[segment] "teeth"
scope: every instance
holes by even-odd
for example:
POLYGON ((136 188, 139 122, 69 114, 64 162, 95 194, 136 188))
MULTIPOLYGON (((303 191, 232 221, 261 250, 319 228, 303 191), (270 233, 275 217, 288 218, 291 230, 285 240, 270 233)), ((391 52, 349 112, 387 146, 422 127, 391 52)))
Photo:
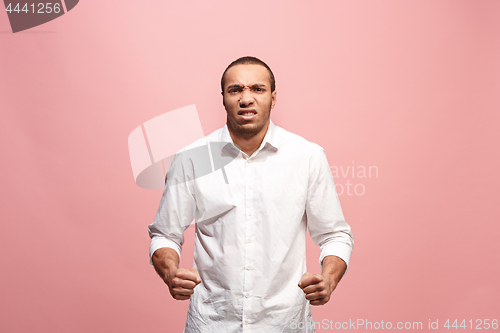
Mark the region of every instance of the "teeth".
POLYGON ((246 112, 248 113, 243 113, 244 116, 249 116, 254 114, 251 112, 246 112))

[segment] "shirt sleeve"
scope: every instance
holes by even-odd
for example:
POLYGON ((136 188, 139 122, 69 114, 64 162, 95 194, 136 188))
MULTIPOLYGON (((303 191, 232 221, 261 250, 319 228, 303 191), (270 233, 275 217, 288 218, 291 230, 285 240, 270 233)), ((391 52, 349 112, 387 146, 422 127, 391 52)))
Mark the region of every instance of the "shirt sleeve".
POLYGON ((178 254, 180 259, 181 255, 182 246, 184 242, 184 232, 193 220, 195 215, 196 205, 193 193, 193 185, 192 170, 189 170, 189 165, 183 158, 181 153, 177 153, 166 175, 166 182, 162 197, 153 223, 148 226, 149 235, 151 239, 149 255, 150 257, 150 264, 152 264, 152 255, 157 249, 166 247, 174 249, 178 254))
POLYGON ((306 205, 306 214, 309 231, 311 238, 320 248, 320 255, 319 262, 322 268, 322 262, 325 257, 329 255, 334 255, 342 259, 348 267, 350 258, 354 244, 350 226, 345 220, 338 197, 332 173, 330 169, 324 149, 321 148, 311 156, 309 168, 309 176, 308 191, 306 205))

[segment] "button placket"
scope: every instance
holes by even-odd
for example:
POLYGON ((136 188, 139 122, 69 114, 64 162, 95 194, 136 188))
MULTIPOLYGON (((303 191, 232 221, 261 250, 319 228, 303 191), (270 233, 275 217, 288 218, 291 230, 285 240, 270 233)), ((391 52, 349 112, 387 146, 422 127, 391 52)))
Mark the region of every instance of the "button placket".
MULTIPOLYGON (((245 209, 246 209, 244 218, 245 224, 245 233, 244 237, 245 241, 244 245, 245 247, 245 259, 243 269, 244 278, 243 295, 243 318, 246 318, 247 309, 251 309, 251 291, 255 283, 254 279, 254 275, 251 268, 253 264, 250 259, 253 258, 254 244, 250 241, 253 237, 254 229, 253 231, 254 225, 253 220, 255 215, 254 210, 254 202, 255 200, 253 192, 253 168, 251 167, 252 163, 250 162, 251 157, 244 162, 245 166, 244 170, 245 178, 245 209)), ((248 325, 248 319, 244 319, 244 325, 248 325)))

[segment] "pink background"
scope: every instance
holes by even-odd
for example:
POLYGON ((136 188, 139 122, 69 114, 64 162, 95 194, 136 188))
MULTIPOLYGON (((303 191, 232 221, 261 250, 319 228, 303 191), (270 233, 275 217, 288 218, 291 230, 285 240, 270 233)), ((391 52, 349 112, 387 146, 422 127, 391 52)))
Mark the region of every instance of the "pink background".
MULTIPOLYGON (((439 321, 441 332, 445 319, 499 319, 499 235, 500 49, 500 1, 471 1, 249 1, 109 1, 85 0, 61 18, 22 33, 11 34, 6 12, 0 12, 0 90, 2 171, 0 254, 0 332, 182 332, 188 302, 174 301, 148 261, 149 238, 147 231, 159 204, 162 190, 145 190, 134 184, 126 138, 135 127, 156 116, 185 105, 196 104, 205 134, 223 126, 226 117, 221 101, 219 79, 225 67, 238 56, 254 55, 269 63, 277 78, 277 105, 271 119, 279 125, 325 147, 331 166, 377 166, 378 178, 338 177, 337 183, 363 183, 365 194, 340 196, 346 218, 353 228, 355 246, 349 271, 326 306, 313 308, 314 320, 390 322, 439 321)), ((317 247, 308 239, 309 271, 319 272, 317 247)), ((193 228, 188 231, 182 266, 191 266, 193 228)))

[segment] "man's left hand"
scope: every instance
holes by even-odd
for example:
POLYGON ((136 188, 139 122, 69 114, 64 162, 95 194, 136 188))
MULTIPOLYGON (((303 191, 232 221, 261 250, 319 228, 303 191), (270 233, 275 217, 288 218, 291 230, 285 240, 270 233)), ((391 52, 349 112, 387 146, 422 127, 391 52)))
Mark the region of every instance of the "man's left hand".
POLYGON ((331 294, 335 289, 340 281, 347 268, 346 263, 338 257, 333 255, 329 255, 324 258, 322 264, 322 275, 306 272, 302 277, 298 285, 305 293, 305 298, 310 301, 310 305, 325 305, 330 299, 331 294))
POLYGON ((317 274, 313 274, 306 272, 302 277, 298 285, 302 289, 305 294, 305 298, 310 301, 310 305, 324 305, 330 300, 330 296, 336 286, 336 284, 332 287, 330 283, 334 281, 328 281, 324 276, 317 274))

